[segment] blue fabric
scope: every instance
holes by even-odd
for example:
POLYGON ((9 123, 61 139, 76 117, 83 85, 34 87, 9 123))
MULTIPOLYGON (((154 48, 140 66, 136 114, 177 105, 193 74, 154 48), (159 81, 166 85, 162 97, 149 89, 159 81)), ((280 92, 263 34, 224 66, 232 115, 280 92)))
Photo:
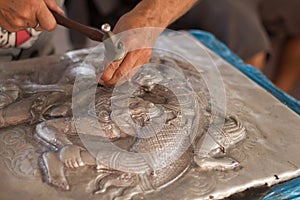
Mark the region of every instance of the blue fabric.
POLYGON ((264 197, 263 200, 295 200, 300 199, 300 178, 298 178, 287 182, 273 187, 271 191, 271 192, 264 197))
POLYGON ((195 37, 200 41, 206 46, 216 53, 225 60, 238 69, 258 84, 269 92, 279 100, 293 110, 300 115, 300 101, 297 100, 279 89, 274 85, 270 81, 265 75, 261 73, 261 71, 250 65, 246 64, 224 44, 216 39, 213 35, 207 32, 202 31, 198 30, 190 30, 189 33, 195 37))

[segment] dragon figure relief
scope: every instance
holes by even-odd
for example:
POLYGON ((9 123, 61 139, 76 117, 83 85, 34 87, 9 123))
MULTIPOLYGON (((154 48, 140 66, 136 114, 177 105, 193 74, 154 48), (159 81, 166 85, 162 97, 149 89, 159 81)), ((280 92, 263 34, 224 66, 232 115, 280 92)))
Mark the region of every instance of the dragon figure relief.
POLYGON ((246 138, 245 128, 236 116, 219 113, 219 118, 223 119, 222 124, 211 135, 208 130, 213 123, 209 93, 201 77, 201 73, 197 72, 186 63, 162 56, 155 55, 147 68, 134 76, 128 81, 114 89, 98 86, 94 92, 94 102, 91 103, 87 90, 74 92, 74 83, 76 75, 85 73, 84 67, 80 65, 70 66, 62 76, 61 80, 56 84, 42 85, 30 83, 22 84, 12 81, 2 82, 0 86, 0 124, 1 128, 23 123, 35 125, 34 137, 49 149, 40 156, 39 162, 46 182, 64 190, 69 190, 72 185, 65 174, 66 170, 89 166, 99 173, 94 182, 94 194, 103 194, 109 192, 111 188, 115 188, 114 199, 129 199, 138 194, 143 194, 156 191, 166 187, 185 175, 190 169, 195 167, 199 170, 232 170, 239 167, 240 163, 227 155, 227 151, 246 138), (72 105, 72 95, 77 95, 79 100, 77 106, 82 108, 79 115, 75 117, 72 105), (100 144, 107 145, 106 149, 97 148, 100 144), (131 92, 128 88, 134 88, 131 92))

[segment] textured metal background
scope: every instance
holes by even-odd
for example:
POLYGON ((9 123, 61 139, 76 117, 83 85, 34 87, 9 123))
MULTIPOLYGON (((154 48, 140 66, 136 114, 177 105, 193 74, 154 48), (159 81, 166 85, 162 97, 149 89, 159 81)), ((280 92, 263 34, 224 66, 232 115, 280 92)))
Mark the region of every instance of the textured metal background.
MULTIPOLYGON (((160 191, 144 195, 143 199, 221 199, 253 187, 268 186, 296 177, 300 175, 300 160, 298 154, 300 139, 300 117, 264 90, 259 86, 211 51, 207 50, 215 63, 220 70, 226 91, 227 114, 237 115, 247 129, 247 139, 228 153, 242 164, 241 169, 226 172, 214 171, 202 171, 195 167, 183 177, 170 186, 160 191)), ((38 158, 44 148, 32 138, 33 127, 26 125, 19 125, 15 127, 0 130, 0 176, 2 180, 0 184, 0 199, 22 199, 26 200, 33 199, 111 199, 110 194, 103 196, 93 195, 89 186, 98 174, 94 169, 85 167, 78 170, 67 170, 66 175, 72 184, 71 190, 67 192, 56 189, 43 182, 38 166, 38 158)), ((31 60, 0 64, 0 79, 4 80, 17 74, 28 74, 39 83, 48 83, 55 82, 70 62, 76 62, 76 57, 85 51, 72 53, 62 58, 57 56, 40 58, 31 60)), ((169 34, 162 36, 157 44, 157 47, 166 47, 179 53, 200 66, 205 73, 212 67, 199 54, 199 47, 193 49, 197 40, 188 35, 169 34)), ((208 49, 200 44, 201 48, 208 49)))

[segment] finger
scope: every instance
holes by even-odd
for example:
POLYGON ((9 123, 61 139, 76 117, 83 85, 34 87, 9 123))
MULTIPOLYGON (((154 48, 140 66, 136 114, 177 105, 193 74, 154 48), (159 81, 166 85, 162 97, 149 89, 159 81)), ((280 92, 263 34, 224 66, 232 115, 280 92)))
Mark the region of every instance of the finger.
POLYGON ((128 75, 126 75, 127 80, 128 80, 134 76, 137 72, 139 68, 143 66, 144 64, 149 62, 149 58, 148 60, 137 59, 137 60, 134 66, 136 66, 128 72, 128 75))
POLYGON ((107 81, 105 81, 105 85, 113 86, 117 84, 121 84, 127 80, 127 76, 130 72, 132 69, 137 67, 136 65, 138 58, 135 53, 137 52, 129 52, 123 61, 120 65, 115 71, 111 79, 107 81))
MULTIPOLYGON (((136 61, 134 60, 131 54, 132 53, 128 53, 119 65, 116 66, 118 67, 112 66, 110 65, 109 67, 113 68, 111 69, 107 68, 106 70, 107 72, 107 69, 110 74, 110 76, 106 79, 100 78, 103 80, 104 84, 105 85, 110 86, 114 86, 123 75, 127 73, 126 72, 130 70, 128 66, 129 66, 128 62, 129 63, 133 64, 130 66, 133 66, 136 61), (127 65, 125 64, 123 63, 127 63, 127 65)), ((103 73, 102 76, 103 78, 103 73)), ((113 62, 112 64, 114 64, 113 62)))
POLYGON ((44 1, 48 8, 59 13, 60 14, 65 15, 63 10, 58 6, 55 0, 44 0, 44 1))
POLYGON ((84 166, 85 165, 81 158, 77 158, 76 160, 79 166, 84 166))
POLYGON ((56 27, 56 21, 54 17, 50 11, 47 7, 46 5, 43 5, 39 11, 37 13, 37 19, 39 23, 41 28, 48 31, 53 31, 56 27))
POLYGON ((79 164, 78 164, 76 159, 74 157, 72 160, 72 165, 74 168, 78 168, 79 166, 79 164))
POLYGON ((139 50, 128 53, 128 54, 117 70, 115 72, 113 76, 110 80, 105 82, 106 85, 111 85, 121 84, 130 79, 137 71, 140 67, 149 61, 151 53, 151 50, 139 50))
POLYGON ((113 62, 109 63, 109 64, 104 71, 101 76, 101 80, 105 83, 106 81, 110 80, 117 69, 122 62, 122 59, 121 61, 113 62))
POLYGON ((69 168, 73 169, 74 167, 71 159, 68 159, 67 161, 69 168))
POLYGON ((101 73, 97 75, 97 78, 98 82, 100 85, 104 85, 104 81, 101 79, 102 75, 102 73, 101 73))
POLYGON ((73 169, 74 167, 72 163, 72 160, 70 159, 68 159, 67 162, 70 169, 73 169))
POLYGON ((70 168, 69 164, 67 159, 63 161, 65 162, 64 163, 67 168, 70 168))

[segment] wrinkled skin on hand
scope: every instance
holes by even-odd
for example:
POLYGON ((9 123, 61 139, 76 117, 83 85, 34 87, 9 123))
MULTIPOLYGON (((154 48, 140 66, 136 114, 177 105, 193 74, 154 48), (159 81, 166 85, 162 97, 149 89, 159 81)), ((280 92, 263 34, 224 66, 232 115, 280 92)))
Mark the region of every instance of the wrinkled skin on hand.
POLYGON ((10 32, 15 32, 23 29, 36 27, 39 22, 39 28, 36 30, 44 30, 51 31, 55 29, 56 25, 56 21, 51 13, 49 9, 51 9, 59 13, 64 14, 63 10, 56 4, 55 0, 0 0, 0 26, 10 32))
POLYGON ((121 17, 117 23, 113 31, 116 34, 121 33, 121 40, 125 47, 127 53, 122 60, 115 62, 107 61, 106 68, 99 80, 100 84, 111 86, 125 82, 127 80, 134 75, 138 68, 149 61, 154 43, 157 38, 167 26, 176 20, 191 8, 197 1, 195 0, 143 0, 132 10, 121 17))
POLYGON ((138 69, 140 67, 144 64, 149 62, 150 57, 152 53, 152 48, 156 39, 160 34, 163 30, 163 28, 155 27, 149 27, 148 23, 147 18, 136 16, 136 13, 128 13, 122 16, 116 25, 113 32, 117 34, 121 37, 121 40, 125 46, 126 54, 122 60, 114 62, 107 60, 104 61, 106 68, 100 78, 99 83, 110 86, 114 86, 118 83, 122 83, 132 77, 138 69))

